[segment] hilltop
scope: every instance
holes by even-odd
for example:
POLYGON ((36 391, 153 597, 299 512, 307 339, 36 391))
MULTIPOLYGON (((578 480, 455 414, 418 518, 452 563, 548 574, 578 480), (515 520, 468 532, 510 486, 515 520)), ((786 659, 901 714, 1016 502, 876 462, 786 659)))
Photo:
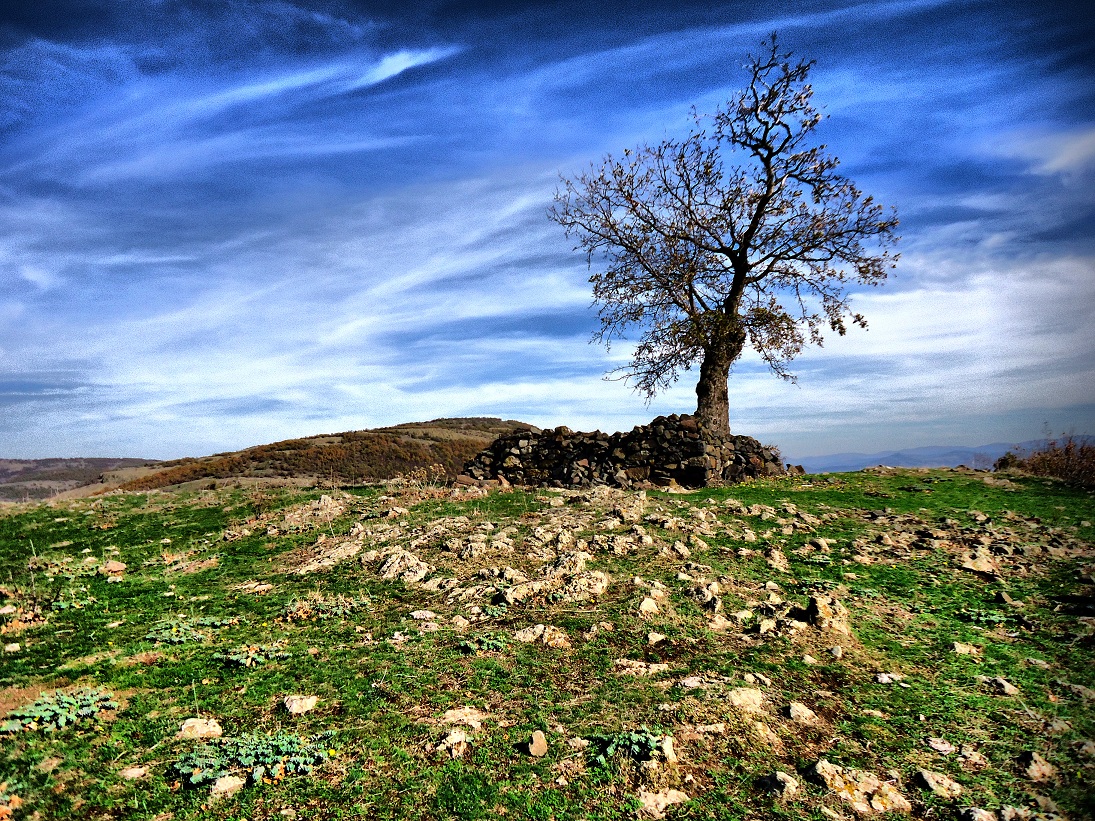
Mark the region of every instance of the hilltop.
POLYGON ((7 507, 0 514, 0 627, 5 642, 0 687, 0 818, 224 819, 612 819, 959 818, 992 821, 1091 818, 1095 765, 1095 534, 1092 495, 1049 480, 960 470, 875 470, 852 474, 764 478, 734 487, 681 492, 461 488, 420 478, 341 491, 255 484, 130 493, 7 507))

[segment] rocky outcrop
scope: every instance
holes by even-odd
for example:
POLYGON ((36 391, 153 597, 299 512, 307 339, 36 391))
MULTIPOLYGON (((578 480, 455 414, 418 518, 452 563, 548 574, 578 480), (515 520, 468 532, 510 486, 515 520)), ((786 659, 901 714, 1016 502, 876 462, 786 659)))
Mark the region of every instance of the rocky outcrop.
POLYGON ((524 485, 563 487, 606 485, 624 488, 638 488, 676 484, 686 487, 704 487, 785 473, 777 451, 748 436, 717 436, 708 432, 696 417, 670 415, 624 433, 578 433, 564 426, 540 432, 524 431, 500 437, 466 465, 459 480, 466 483, 495 480, 524 485))

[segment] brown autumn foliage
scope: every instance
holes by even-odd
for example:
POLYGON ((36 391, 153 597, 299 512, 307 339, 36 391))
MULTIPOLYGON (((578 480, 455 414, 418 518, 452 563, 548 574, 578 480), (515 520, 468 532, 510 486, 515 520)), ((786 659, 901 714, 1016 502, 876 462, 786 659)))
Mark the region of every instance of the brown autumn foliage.
POLYGON ((251 478, 313 478, 339 484, 388 479, 440 464, 447 478, 455 477, 465 463, 502 433, 529 426, 519 422, 488 418, 467 419, 444 419, 374 430, 368 430, 289 440, 254 447, 238 452, 165 463, 162 471, 130 481, 121 487, 125 490, 150 490, 204 479, 251 478))
POLYGON ((1065 436, 1059 441, 1055 439, 1048 440, 1045 445, 1026 454, 1007 453, 996 462, 996 469, 1014 468, 1033 475, 1056 478, 1076 486, 1089 489, 1095 488, 1095 444, 1090 439, 1065 436))

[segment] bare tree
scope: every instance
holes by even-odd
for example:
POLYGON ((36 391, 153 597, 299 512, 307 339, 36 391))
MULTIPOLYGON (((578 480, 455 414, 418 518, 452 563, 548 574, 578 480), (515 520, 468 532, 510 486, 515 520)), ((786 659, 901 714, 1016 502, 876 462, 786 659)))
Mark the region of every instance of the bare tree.
POLYGON ((823 116, 813 107, 808 75, 814 64, 780 51, 774 34, 762 43, 761 57, 749 57, 750 84, 710 116, 693 113, 693 127, 685 137, 625 150, 621 159, 607 156, 599 167, 562 182, 549 216, 576 238, 589 263, 607 266, 590 277, 602 324, 594 339, 608 344, 632 327, 642 331, 630 365, 617 371, 649 399, 698 361, 697 413, 711 432, 729 434, 728 374, 748 342, 778 375, 793 379, 786 366, 808 343, 822 344, 824 325, 843 336, 847 320, 866 328, 865 318, 849 309, 848 282, 880 285, 897 259, 885 249, 896 242, 897 214, 880 206, 836 170, 839 161, 809 140, 823 116))

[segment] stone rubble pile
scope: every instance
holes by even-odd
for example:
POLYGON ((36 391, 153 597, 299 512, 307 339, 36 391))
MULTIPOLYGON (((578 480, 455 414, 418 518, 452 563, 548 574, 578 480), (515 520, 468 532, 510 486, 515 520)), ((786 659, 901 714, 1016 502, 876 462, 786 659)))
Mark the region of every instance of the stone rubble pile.
POLYGON ((524 431, 500 437, 467 464, 458 482, 469 484, 491 480, 523 485, 559 487, 606 485, 623 488, 643 488, 676 484, 685 487, 704 487, 785 473, 777 451, 748 436, 717 436, 707 431, 701 421, 694 417, 673 415, 654 419, 649 425, 638 426, 628 433, 575 432, 564 426, 540 432, 524 431))

